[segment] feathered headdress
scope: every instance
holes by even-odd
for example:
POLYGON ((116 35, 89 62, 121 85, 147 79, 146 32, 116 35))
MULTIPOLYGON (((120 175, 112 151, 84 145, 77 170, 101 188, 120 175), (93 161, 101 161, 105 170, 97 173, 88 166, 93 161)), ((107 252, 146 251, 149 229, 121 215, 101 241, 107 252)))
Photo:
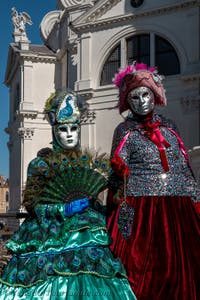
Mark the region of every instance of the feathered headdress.
POLYGON ((56 93, 56 92, 52 93, 45 103, 45 108, 44 110, 46 114, 48 120, 51 125, 53 126, 57 124, 76 123, 80 123, 80 117, 81 113, 87 110, 87 104, 85 100, 74 92, 75 91, 70 90, 66 90, 66 91, 56 93))
POLYGON ((125 69, 120 70, 115 76, 113 82, 119 89, 119 105, 118 103, 120 113, 121 113, 129 108, 127 101, 127 97, 130 91, 138 87, 143 86, 148 87, 154 93, 155 99, 155 105, 166 105, 166 100, 165 91, 163 86, 162 81, 164 77, 159 75, 156 68, 152 67, 147 67, 147 65, 143 63, 138 63, 134 62, 132 65, 128 65, 125 69))

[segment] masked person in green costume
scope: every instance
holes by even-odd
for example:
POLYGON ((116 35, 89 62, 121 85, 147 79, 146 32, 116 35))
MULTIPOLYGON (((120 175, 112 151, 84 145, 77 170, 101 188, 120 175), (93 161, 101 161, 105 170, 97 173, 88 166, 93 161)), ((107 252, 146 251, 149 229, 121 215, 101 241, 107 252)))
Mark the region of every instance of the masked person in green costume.
POLYGON ((92 299, 100 300, 107 299, 136 299, 128 283, 125 271, 120 261, 114 257, 109 249, 111 241, 106 229, 105 216, 103 208, 98 201, 98 194, 107 188, 107 178, 110 170, 108 158, 104 155, 99 156, 95 153, 80 150, 80 107, 81 102, 76 94, 71 91, 56 94, 49 99, 46 104, 46 110, 50 124, 52 125, 53 149, 45 148, 39 151, 36 158, 31 161, 28 167, 27 181, 23 203, 29 214, 18 230, 8 242, 7 246, 13 255, 5 268, 0 281, 0 299, 45 299, 92 299))

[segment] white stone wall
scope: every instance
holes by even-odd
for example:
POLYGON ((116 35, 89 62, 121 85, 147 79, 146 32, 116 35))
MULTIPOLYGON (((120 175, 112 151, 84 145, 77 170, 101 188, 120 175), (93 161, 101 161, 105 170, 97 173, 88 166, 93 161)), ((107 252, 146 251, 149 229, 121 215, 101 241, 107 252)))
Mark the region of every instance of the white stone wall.
POLYGON ((23 189, 25 185, 27 176, 27 167, 29 163, 37 154, 38 150, 51 145, 47 145, 51 142, 51 133, 50 126, 44 118, 44 113, 43 113, 45 101, 55 89, 55 62, 40 61, 29 58, 20 65, 20 63, 11 84, 10 103, 10 119, 8 129, 10 136, 9 144, 10 158, 9 166, 10 164, 10 211, 14 211, 19 210, 21 204, 23 189), (19 104, 17 111, 15 111, 16 91, 16 86, 19 82, 20 87, 19 104))
MULTIPOLYGON (((24 186, 26 181, 26 172, 29 161, 35 157, 36 157, 38 150, 44 147, 50 146, 52 145, 48 145, 51 141, 51 133, 50 126, 44 118, 44 114, 43 114, 45 102, 51 93, 55 91, 55 85, 54 81, 55 71, 55 64, 49 64, 45 62, 33 62, 33 68, 30 80, 32 84, 32 90, 28 92, 31 93, 32 97, 30 102, 33 103, 33 109, 37 111, 37 118, 31 118, 31 115, 25 115, 23 122, 23 127, 27 129, 25 135, 23 139, 23 154, 24 160, 23 171, 22 186, 24 186), (31 133, 27 132, 30 128, 31 133)), ((30 89, 28 73, 26 79, 25 77, 26 84, 30 89)), ((28 96, 25 100, 29 100, 28 96)))

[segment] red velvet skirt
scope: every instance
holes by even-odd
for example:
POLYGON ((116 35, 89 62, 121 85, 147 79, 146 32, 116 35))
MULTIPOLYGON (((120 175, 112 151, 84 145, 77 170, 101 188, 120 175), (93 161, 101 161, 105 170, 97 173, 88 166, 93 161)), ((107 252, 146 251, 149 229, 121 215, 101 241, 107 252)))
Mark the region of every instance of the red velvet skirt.
POLYGON ((108 228, 113 240, 111 248, 114 254, 120 258, 127 272, 128 278, 134 292, 138 300, 200 300, 200 218, 190 197, 173 197, 169 196, 159 197, 148 197, 130 197, 127 199, 129 203, 135 210, 133 221, 131 236, 126 241, 123 237, 118 227, 118 217, 120 206, 113 212, 108 221, 108 228))

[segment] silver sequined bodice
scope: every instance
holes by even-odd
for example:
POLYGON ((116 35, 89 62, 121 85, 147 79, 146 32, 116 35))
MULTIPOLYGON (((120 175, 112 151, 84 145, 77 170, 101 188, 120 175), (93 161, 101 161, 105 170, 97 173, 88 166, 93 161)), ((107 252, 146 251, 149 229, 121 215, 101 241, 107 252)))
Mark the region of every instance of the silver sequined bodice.
POLYGON ((167 195, 171 196, 180 195, 196 196, 196 184, 186 160, 180 149, 177 138, 167 127, 173 128, 173 124, 171 124, 160 116, 153 116, 158 120, 165 125, 160 127, 162 135, 171 146, 165 149, 166 154, 169 167, 169 172, 164 172, 160 157, 160 154, 156 145, 146 136, 144 131, 135 120, 128 119, 126 122, 122 123, 116 128, 113 142, 112 155, 116 147, 116 146, 126 133, 130 130, 130 134, 120 153, 120 157, 126 162, 130 170, 130 175, 127 182, 126 192, 127 196, 156 196, 167 195))

